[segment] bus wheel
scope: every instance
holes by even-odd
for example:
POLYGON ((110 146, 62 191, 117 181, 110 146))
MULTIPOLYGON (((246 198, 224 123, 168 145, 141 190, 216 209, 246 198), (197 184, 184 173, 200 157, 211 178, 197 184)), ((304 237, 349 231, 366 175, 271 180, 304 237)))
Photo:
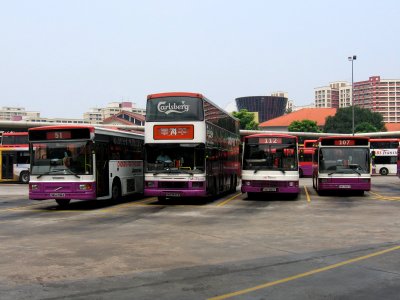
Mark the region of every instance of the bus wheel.
POLYGON ((160 196, 158 198, 158 203, 163 204, 167 203, 166 202, 166 197, 160 196))
POLYGON ((20 178, 20 182, 25 183, 25 184, 29 183, 29 172, 27 171, 23 171, 22 173, 21 171, 20 178))
POLYGON ((255 199, 257 195, 256 193, 252 192, 247 192, 247 199, 255 199))
POLYGON ((299 177, 302 178, 303 176, 303 170, 301 169, 299 169, 299 177))
POLYGON ((120 200, 121 196, 121 186, 119 181, 118 180, 114 180, 112 187, 111 194, 111 199, 114 203, 115 202, 119 200, 120 200))
POLYGON ((388 175, 388 173, 389 173, 387 168, 381 168, 380 170, 380 174, 384 176, 388 175))
POLYGON ((68 206, 70 202, 70 199, 56 199, 57 204, 61 207, 64 208, 68 206))

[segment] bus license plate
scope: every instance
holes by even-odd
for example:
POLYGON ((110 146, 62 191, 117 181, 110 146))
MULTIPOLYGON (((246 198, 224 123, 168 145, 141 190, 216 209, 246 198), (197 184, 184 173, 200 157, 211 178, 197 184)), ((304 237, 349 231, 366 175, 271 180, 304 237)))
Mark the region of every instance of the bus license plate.
POLYGON ((339 185, 339 189, 350 189, 351 187, 351 185, 339 185))
POLYGON ((263 188, 263 191, 266 192, 276 192, 277 188, 275 187, 266 187, 268 188, 263 188))
POLYGON ((169 197, 180 197, 181 196, 180 193, 166 193, 166 196, 169 197))
POLYGON ((51 193, 50 196, 53 197, 65 197, 65 194, 63 193, 51 193))

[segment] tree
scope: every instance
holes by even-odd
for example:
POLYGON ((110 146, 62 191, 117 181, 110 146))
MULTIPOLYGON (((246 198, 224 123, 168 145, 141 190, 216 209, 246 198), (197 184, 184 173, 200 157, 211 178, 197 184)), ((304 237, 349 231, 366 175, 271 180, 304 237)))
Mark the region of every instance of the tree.
MULTIPOLYGON (((356 106, 354 108, 354 116, 355 132, 369 132, 386 131, 385 125, 381 114, 377 112, 373 112, 368 109, 363 108, 356 106)), ((348 107, 346 108, 339 108, 334 116, 327 117, 324 129, 324 132, 337 133, 343 133, 352 134, 352 107, 348 107)))
POLYGON ((289 124, 288 131, 293 132, 320 132, 320 129, 319 129, 317 124, 316 121, 305 119, 305 120, 298 121, 300 120, 293 121, 290 125, 289 124))
POLYGON ((238 112, 233 112, 232 115, 240 120, 240 129, 251 130, 257 130, 258 128, 258 123, 254 121, 254 113, 250 112, 249 111, 245 109, 242 109, 238 112))

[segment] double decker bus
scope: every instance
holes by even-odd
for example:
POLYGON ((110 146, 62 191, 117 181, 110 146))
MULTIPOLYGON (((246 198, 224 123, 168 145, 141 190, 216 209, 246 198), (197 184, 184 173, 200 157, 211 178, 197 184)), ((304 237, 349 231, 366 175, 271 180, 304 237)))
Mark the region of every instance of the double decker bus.
POLYGON ((315 144, 318 140, 304 140, 303 146, 299 148, 299 176, 302 177, 311 177, 313 172, 313 163, 312 159, 315 148, 315 144))
POLYGON ((62 126, 46 126, 29 129, 29 135, 31 162, 31 171, 29 189, 29 199, 37 200, 55 199, 60 206, 67 206, 71 199, 78 200, 94 200, 111 199, 116 200, 123 196, 138 193, 143 193, 143 145, 144 139, 143 135, 125 131, 101 128, 87 125, 70 126, 64 125, 62 126))
POLYGON ((318 141, 318 146, 314 154, 313 160, 314 164, 313 175, 313 187, 319 192, 327 190, 340 190, 357 191, 362 194, 366 191, 370 191, 371 185, 370 162, 370 142, 368 137, 342 136, 336 137, 321 137, 318 141))
POLYGON ((299 186, 298 147, 298 140, 296 136, 280 134, 253 134, 245 137, 243 146, 242 181, 241 191, 248 194, 248 197, 251 198, 261 193, 281 193, 297 195, 300 191, 299 186))
POLYGON ((28 142, 28 132, 4 132, 2 138, 2 142, 0 146, 0 182, 7 182, 9 181, 27 183, 29 182, 29 172, 30 162, 28 142))
POLYGON ((384 138, 380 139, 370 139, 371 154, 372 166, 372 174, 389 175, 395 175, 397 172, 397 157, 399 144, 399 140, 395 138, 384 138))
POLYGON ((201 94, 182 92, 151 94, 147 98, 145 133, 145 183, 144 192, 145 196, 157 196, 160 202, 164 201, 168 198, 179 197, 204 197, 219 194, 226 191, 235 191, 237 186, 240 172, 240 162, 239 151, 240 144, 239 121, 228 114, 201 94))

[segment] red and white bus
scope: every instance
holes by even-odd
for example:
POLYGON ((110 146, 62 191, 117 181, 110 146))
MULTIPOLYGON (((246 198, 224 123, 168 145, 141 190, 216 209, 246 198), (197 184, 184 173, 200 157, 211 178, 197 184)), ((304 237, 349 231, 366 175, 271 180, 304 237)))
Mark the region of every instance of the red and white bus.
POLYGON ((304 140, 303 146, 301 148, 299 145, 299 176, 302 177, 311 177, 313 172, 313 163, 312 159, 315 148, 315 143, 316 145, 317 140, 304 140))
POLYGON ((372 166, 372 174, 389 175, 395 175, 397 172, 397 157, 399 144, 399 140, 396 138, 383 138, 379 139, 370 139, 371 154, 372 166))
POLYGON ((123 196, 138 193, 143 193, 143 148, 144 136, 140 134, 85 125, 65 126, 48 126, 29 129, 29 136, 31 160, 31 174, 29 188, 29 199, 37 200, 55 199, 59 205, 68 205, 71 199, 80 200, 111 199, 116 200, 123 196))
POLYGON ((160 202, 167 198, 182 197, 203 197, 219 194, 226 191, 235 191, 238 184, 240 171, 239 144, 240 146, 239 121, 217 106, 201 94, 182 92, 151 94, 147 98, 145 133, 145 185, 144 190, 145 196, 157 196, 160 202))
POLYGON ((298 147, 298 140, 296 136, 280 134, 255 134, 244 137, 242 169, 242 182, 241 191, 248 194, 248 197, 251 198, 262 193, 281 193, 297 195, 300 191, 299 186, 298 147))
POLYGON ((321 137, 318 141, 318 146, 314 154, 313 160, 314 164, 313 175, 313 187, 319 192, 327 190, 341 190, 358 191, 362 193, 370 190, 371 186, 370 157, 370 143, 369 138, 365 137, 343 136, 337 136, 335 137, 321 137))
POLYGON ((12 181, 16 182, 29 183, 29 172, 30 162, 28 140, 28 132, 5 132, 2 136, 2 142, 0 148, 0 182, 12 181))

